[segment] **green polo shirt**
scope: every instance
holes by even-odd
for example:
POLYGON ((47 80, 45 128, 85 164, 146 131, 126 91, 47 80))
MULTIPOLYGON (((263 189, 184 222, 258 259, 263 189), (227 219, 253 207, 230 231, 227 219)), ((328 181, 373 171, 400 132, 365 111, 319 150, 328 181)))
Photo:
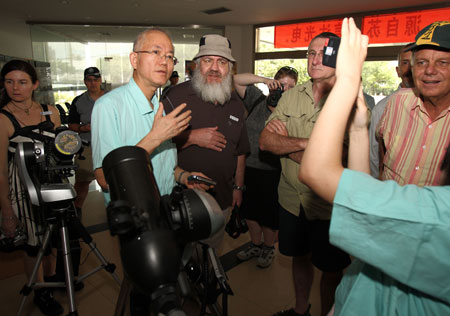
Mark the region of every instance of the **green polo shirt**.
MULTIPOLYGON (((266 123, 274 119, 285 122, 289 136, 303 138, 309 138, 315 123, 325 102, 326 97, 322 98, 319 103, 315 106, 312 89, 312 80, 290 89, 284 93, 277 106, 266 123)), ((307 218, 311 220, 317 219, 324 220, 330 219, 331 213, 331 205, 320 198, 305 185, 298 180, 299 164, 287 157, 280 157, 281 161, 282 171, 278 188, 279 200, 280 205, 285 209, 295 215, 299 214, 300 203, 303 207, 307 218)))

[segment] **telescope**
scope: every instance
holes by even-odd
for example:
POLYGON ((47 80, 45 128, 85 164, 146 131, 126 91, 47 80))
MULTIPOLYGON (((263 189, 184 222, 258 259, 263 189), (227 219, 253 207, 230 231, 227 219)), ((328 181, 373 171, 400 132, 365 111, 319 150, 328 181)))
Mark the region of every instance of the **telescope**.
POLYGON ((183 255, 186 245, 191 242, 207 238, 220 230, 224 223, 224 217, 220 207, 211 195, 203 191, 195 189, 186 189, 176 185, 170 195, 161 196, 154 177, 148 153, 144 149, 134 146, 125 146, 115 149, 104 158, 102 166, 109 189, 111 201, 107 208, 108 224, 112 235, 118 235, 120 243, 120 253, 126 278, 141 292, 149 295, 155 313, 162 313, 168 315, 184 315, 178 302, 176 290, 178 277, 185 263, 181 258, 190 256, 183 255))

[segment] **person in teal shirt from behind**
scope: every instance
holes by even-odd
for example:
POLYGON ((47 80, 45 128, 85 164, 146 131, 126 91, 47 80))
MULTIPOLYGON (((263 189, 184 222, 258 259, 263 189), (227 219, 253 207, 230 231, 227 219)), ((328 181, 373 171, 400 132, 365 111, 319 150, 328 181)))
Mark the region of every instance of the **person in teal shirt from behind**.
MULTIPOLYGON (((449 176, 444 180, 444 186, 422 188, 412 185, 400 186, 393 181, 382 182, 369 176, 369 147, 367 110, 362 101, 362 89, 359 90, 362 66, 367 53, 368 38, 360 33, 352 19, 344 19, 342 27, 342 37, 337 59, 336 83, 328 98, 315 126, 303 157, 299 178, 324 199, 334 204, 330 228, 330 242, 353 255, 355 259, 346 272, 336 292, 335 307, 329 315, 363 315, 367 316, 400 315, 450 315, 450 198, 449 176), (342 143, 350 114, 352 119, 347 131, 350 139, 349 158, 349 170, 342 167, 342 143)), ((418 34, 428 31, 434 44, 450 43, 449 22, 436 22, 418 34)), ((450 171, 450 152, 448 148, 442 166, 447 176, 450 171)), ((450 55, 445 65, 443 61, 441 67, 450 67, 450 55)))

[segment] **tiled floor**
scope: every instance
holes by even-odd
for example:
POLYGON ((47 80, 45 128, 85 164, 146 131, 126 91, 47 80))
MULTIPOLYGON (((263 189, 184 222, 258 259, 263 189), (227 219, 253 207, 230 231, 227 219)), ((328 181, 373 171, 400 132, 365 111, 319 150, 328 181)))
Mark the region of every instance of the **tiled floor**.
MULTIPOLYGON (((263 269, 256 267, 256 259, 241 263, 230 269, 227 273, 234 296, 230 296, 228 300, 228 315, 233 316, 268 316, 280 310, 291 307, 294 303, 294 298, 291 274, 291 259, 278 253, 273 263, 269 268, 263 269)), ((75 295, 77 311, 80 316, 92 316, 113 315, 120 287, 108 273, 102 270, 84 280, 85 288, 75 295)), ((0 259, 0 316, 16 315, 22 296, 18 293, 27 280, 25 274, 21 272, 21 261, 17 254, 7 255, 1 254, 0 259)), ((99 227, 107 221, 101 193, 97 191, 91 191, 88 196, 83 213, 83 221, 86 227, 99 227)), ((117 267, 116 272, 121 279, 123 273, 118 250, 118 243, 107 230, 92 234, 98 248, 108 261, 115 263, 117 267)), ((80 268, 80 274, 86 273, 99 265, 99 261, 93 253, 89 254, 89 247, 83 244, 82 261, 80 268)), ((245 244, 250 239, 246 234, 235 240, 226 236, 221 254, 225 254, 245 244)), ((319 316, 320 304, 318 298, 318 270, 313 286, 311 301, 312 307, 311 312, 313 316, 319 316)), ((37 316, 42 315, 32 302, 32 294, 27 300, 22 316, 37 316)), ((55 291, 55 297, 64 305, 66 315, 68 311, 68 301, 64 291, 55 291)))

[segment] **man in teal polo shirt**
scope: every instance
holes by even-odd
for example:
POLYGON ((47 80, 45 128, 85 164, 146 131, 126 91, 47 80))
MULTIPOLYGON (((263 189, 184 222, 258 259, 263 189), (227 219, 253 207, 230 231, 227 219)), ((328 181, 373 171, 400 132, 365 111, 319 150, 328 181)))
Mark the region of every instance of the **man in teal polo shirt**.
MULTIPOLYGON (((161 195, 170 194, 175 184, 175 179, 180 183, 185 184, 189 187, 208 188, 203 185, 188 183, 187 178, 190 174, 177 167, 177 157, 176 146, 171 142, 171 138, 187 128, 191 118, 189 110, 179 114, 187 104, 180 105, 168 115, 164 115, 163 106, 159 104, 155 93, 156 89, 166 83, 173 70, 177 60, 174 56, 174 49, 171 39, 164 31, 157 29, 149 29, 139 34, 134 42, 133 50, 130 54, 130 62, 134 70, 132 78, 129 83, 110 92, 96 101, 92 115, 91 125, 93 154, 93 162, 96 178, 105 193, 105 201, 109 203, 108 187, 102 169, 102 163, 105 156, 114 149, 128 145, 139 146, 146 150, 150 156, 154 176, 161 195)), ((132 316, 148 315, 148 297, 133 290, 130 297, 130 310, 132 316)), ((200 173, 195 174, 206 176, 200 173)))
MULTIPOLYGON (((132 78, 129 83, 110 92, 96 101, 92 116, 92 132, 93 162, 96 178, 104 192, 108 190, 102 169, 102 161, 107 154, 116 148, 128 145, 136 145, 143 148, 149 153, 153 168, 153 172, 161 195, 170 193, 175 184, 175 178, 179 183, 187 184, 188 173, 177 167, 176 146, 171 142, 171 138, 186 129, 191 118, 189 111, 179 114, 186 104, 179 105, 170 115, 164 115, 163 108, 159 103, 155 94, 156 89, 165 84, 172 72, 177 60, 174 56, 174 49, 171 39, 164 31, 157 29, 150 29, 139 34, 134 43, 133 50, 130 54, 130 62, 134 70, 132 78)), ((109 203, 109 194, 105 193, 105 200, 109 203)))

